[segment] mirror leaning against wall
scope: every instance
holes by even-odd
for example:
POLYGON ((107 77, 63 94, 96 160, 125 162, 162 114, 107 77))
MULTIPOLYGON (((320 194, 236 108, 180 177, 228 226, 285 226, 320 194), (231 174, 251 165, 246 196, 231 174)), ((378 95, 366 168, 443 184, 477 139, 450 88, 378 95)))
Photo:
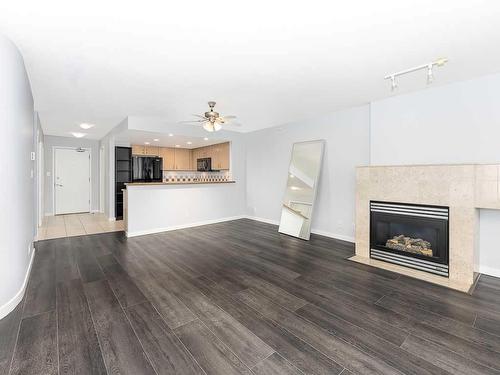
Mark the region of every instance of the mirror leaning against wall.
POLYGON ((309 240, 310 236, 312 216, 322 164, 325 140, 312 141, 295 143, 293 144, 286 188, 282 208, 279 232, 305 240, 309 240))

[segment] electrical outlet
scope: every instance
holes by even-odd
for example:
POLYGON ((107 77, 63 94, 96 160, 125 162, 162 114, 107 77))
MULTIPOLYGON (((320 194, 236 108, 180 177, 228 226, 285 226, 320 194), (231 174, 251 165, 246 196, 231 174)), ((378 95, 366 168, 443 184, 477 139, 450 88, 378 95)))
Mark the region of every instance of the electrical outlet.
POLYGON ((31 152, 31 161, 35 161, 36 160, 36 156, 35 152, 31 152))

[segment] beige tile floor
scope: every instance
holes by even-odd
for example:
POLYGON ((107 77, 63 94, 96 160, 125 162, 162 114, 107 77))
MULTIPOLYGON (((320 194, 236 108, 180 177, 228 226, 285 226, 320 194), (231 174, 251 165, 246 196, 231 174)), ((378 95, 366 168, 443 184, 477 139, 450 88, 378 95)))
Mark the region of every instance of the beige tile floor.
POLYGON ((74 214, 51 216, 45 217, 42 224, 39 228, 37 240, 76 236, 80 235, 119 231, 124 230, 124 226, 123 221, 109 221, 107 217, 101 213, 84 213, 80 214, 74 214))

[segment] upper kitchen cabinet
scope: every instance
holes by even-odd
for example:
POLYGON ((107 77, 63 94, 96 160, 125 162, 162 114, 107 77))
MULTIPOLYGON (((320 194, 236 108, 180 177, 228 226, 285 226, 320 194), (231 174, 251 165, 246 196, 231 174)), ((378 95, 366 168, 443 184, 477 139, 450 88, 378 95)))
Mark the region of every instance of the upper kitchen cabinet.
POLYGON ((145 146, 141 145, 132 145, 132 155, 145 155, 145 146))
POLYGON ((159 155, 163 160, 163 170, 175 170, 175 151, 173 148, 169 148, 161 147, 159 150, 159 155))
POLYGON ((212 160, 212 169, 217 170, 228 170, 230 165, 230 146, 228 141, 224 143, 218 144, 210 146, 212 151, 210 152, 212 160))
POLYGON ((192 151, 190 149, 176 148, 174 150, 175 158, 174 156, 175 164, 175 170, 191 170, 191 155, 192 151))
POLYGON ((143 154, 150 156, 159 156, 159 147, 157 146, 151 146, 147 145, 149 146, 145 146, 145 153, 143 154))
POLYGON ((211 168, 214 170, 230 170, 230 146, 229 142, 222 143, 193 149, 168 147, 160 147, 148 145, 132 145, 132 154, 139 156, 157 156, 162 158, 163 171, 186 171, 197 170, 197 159, 211 158, 211 168))

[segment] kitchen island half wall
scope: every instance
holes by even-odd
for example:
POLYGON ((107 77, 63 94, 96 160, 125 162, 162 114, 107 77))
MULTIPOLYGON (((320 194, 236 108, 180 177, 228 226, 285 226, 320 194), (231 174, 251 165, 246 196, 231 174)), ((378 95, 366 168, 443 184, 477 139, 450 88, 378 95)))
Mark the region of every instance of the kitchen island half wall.
POLYGON ((129 183, 124 191, 124 221, 127 237, 131 237, 190 227, 243 218, 245 214, 245 203, 241 188, 237 182, 233 181, 224 182, 192 183, 161 183, 139 184, 129 183))

